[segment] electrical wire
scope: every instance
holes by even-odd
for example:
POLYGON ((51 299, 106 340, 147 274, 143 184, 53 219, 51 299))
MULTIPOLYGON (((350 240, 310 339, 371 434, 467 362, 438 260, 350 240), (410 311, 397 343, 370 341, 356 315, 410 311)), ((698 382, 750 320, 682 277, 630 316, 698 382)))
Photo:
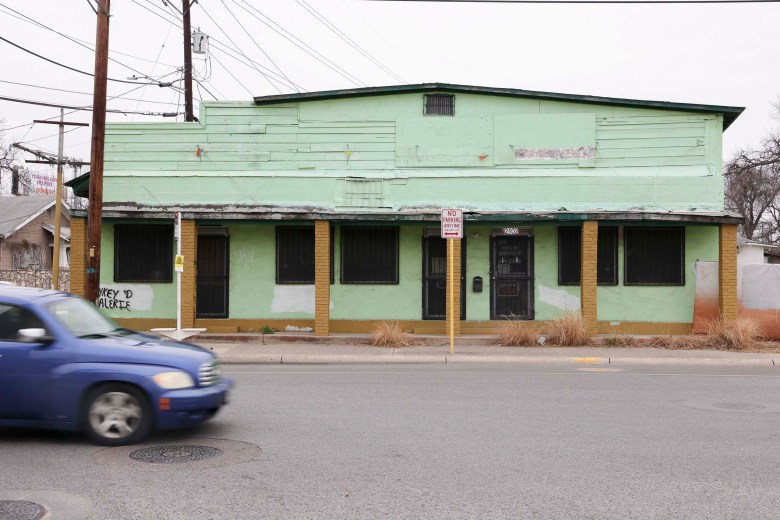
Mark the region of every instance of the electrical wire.
MULTIPOLYGON (((0 96, 0 100, 42 106, 67 109, 75 111, 93 111, 92 106, 87 106, 81 107, 70 105, 49 103, 41 101, 23 99, 5 96, 0 96)), ((174 114, 162 112, 143 112, 127 111, 115 109, 107 109, 106 113, 118 113, 126 115, 133 114, 155 116, 162 116, 167 117, 180 114, 174 114)), ((24 127, 28 125, 20 125, 24 127)), ((2 129, 4 131, 10 129, 2 129)))
MULTIPOLYGON (((34 88, 68 93, 91 96, 94 94, 90 92, 76 91, 70 90, 25 83, 4 80, 0 80, 0 83, 4 83, 9 84, 34 88)), ((161 104, 168 104, 166 102, 146 100, 135 98, 128 98, 120 96, 114 96, 109 99, 120 99, 128 101, 138 101, 146 103, 161 104)), ((145 88, 149 85, 140 85, 145 88)))
MULTIPOLYGON (((282 70, 279 66, 262 47, 245 27, 223 0, 220 1, 227 11, 234 19, 255 45, 261 52, 274 66, 285 79, 289 82, 294 85, 292 81, 282 70)), ((296 91, 301 92, 297 87, 293 87, 296 91)))
MULTIPOLYGON (((246 55, 236 44, 228 34, 227 32, 223 30, 219 24, 211 17, 201 4, 201 9, 206 15, 215 25, 228 39, 238 50, 238 52, 248 59, 246 55)), ((264 73, 258 68, 254 67, 266 80, 280 95, 282 93, 281 89, 274 83, 268 75, 264 73)))
POLYGON ((229 68, 224 65, 216 56, 212 54, 213 57, 216 62, 223 67, 224 70, 227 71, 230 76, 242 87, 248 92, 251 97, 255 95, 231 72, 229 68))
MULTIPOLYGON (((65 38, 72 42, 85 48, 93 52, 95 51, 94 45, 88 44, 54 29, 32 18, 1 3, 0 2, 0 7, 4 8, 17 14, 19 16, 15 16, 5 13, 5 14, 45 29, 65 38)), ((109 60, 139 74, 143 74, 142 72, 128 65, 113 58, 109 57, 109 60)))
POLYGON ((234 0, 238 6, 272 30, 305 52, 324 65, 330 68, 343 77, 354 84, 360 86, 367 86, 367 84, 341 67, 337 64, 329 59, 285 29, 245 0, 240 0, 249 7, 248 8, 238 3, 238 0, 234 0), (254 10, 257 14, 252 13, 249 9, 254 10))
POLYGON ((356 50, 362 55, 396 80, 402 83, 408 83, 405 79, 391 70, 367 51, 359 44, 350 38, 334 24, 318 11, 304 0, 296 0, 297 3, 340 38, 356 50))
POLYGON ((403 2, 424 2, 447 3, 479 3, 508 4, 608 4, 702 4, 738 4, 761 3, 780 3, 780 0, 677 0, 679 1, 671 0, 367 0, 370 1, 379 1, 388 2, 392 1, 403 2))

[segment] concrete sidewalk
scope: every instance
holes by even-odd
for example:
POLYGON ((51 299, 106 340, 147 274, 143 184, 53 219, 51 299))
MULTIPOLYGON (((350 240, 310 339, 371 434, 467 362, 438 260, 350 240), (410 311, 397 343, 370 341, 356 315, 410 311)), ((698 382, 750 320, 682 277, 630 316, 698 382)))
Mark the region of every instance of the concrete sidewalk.
POLYGON ((273 364, 421 364, 486 363, 540 365, 643 365, 768 366, 780 365, 780 353, 745 353, 710 350, 671 350, 648 348, 568 347, 505 347, 480 344, 468 345, 468 338, 460 337, 454 354, 450 354, 448 343, 397 349, 376 347, 358 343, 357 338, 352 343, 320 342, 285 340, 262 343, 255 341, 219 341, 200 337, 193 342, 213 351, 224 364, 252 363, 273 364))

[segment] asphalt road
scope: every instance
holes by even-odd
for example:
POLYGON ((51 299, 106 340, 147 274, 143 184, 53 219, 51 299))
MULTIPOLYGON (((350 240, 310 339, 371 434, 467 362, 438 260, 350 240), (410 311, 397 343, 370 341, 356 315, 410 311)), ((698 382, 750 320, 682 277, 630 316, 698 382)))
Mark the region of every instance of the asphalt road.
POLYGON ((145 446, 105 449, 93 446, 76 434, 0 429, 0 500, 23 497, 49 505, 55 518, 113 519, 484 518, 581 519, 775 519, 780 517, 780 368, 571 367, 549 366, 435 365, 298 366, 246 365, 225 368, 238 382, 230 404, 214 421, 195 429, 157 434, 145 446), (141 447, 173 444, 210 446, 223 450, 220 456, 196 462, 154 465, 133 460, 127 455, 141 447))

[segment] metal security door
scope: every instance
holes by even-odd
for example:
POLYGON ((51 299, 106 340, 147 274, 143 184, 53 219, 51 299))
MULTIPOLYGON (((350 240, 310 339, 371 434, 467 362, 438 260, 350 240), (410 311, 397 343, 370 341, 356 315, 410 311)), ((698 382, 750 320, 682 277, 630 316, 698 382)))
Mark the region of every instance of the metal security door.
MULTIPOLYGON (((447 263, 447 247, 446 240, 436 236, 423 236, 423 269, 422 273, 423 287, 423 320, 446 320, 446 285, 447 263)), ((461 320, 465 320, 465 286, 464 282, 466 266, 465 240, 462 240, 461 261, 461 320)))
POLYGON ((229 238, 228 236, 218 236, 202 235, 198 237, 197 266, 197 301, 196 314, 198 318, 228 318, 229 238))
POLYGON ((492 236, 491 241, 491 319, 526 319, 530 320, 534 318, 533 297, 533 270, 532 237, 524 236, 492 236))

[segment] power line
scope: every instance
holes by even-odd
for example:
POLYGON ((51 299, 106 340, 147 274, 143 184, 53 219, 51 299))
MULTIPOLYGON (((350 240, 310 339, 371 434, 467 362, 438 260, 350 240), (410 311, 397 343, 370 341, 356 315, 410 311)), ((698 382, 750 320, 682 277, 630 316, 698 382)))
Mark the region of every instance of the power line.
MULTIPOLYGON (((94 46, 93 46, 54 29, 1 3, 0 6, 15 13, 20 16, 14 16, 16 18, 26 22, 43 28, 65 38, 74 43, 94 52, 94 46)), ((132 67, 113 58, 108 58, 113 62, 125 67, 130 70, 139 74, 143 74, 143 73, 132 67)), ((130 55, 127 56, 142 59, 130 55)), ((7 13, 4 14, 12 16, 7 13)))
POLYGON ((222 66, 225 71, 227 71, 230 76, 242 87, 248 92, 250 96, 254 96, 255 94, 251 91, 237 78, 232 73, 229 68, 224 65, 216 56, 217 55, 212 55, 214 59, 218 64, 222 66))
MULTIPOLYGON (((64 68, 87 76, 94 77, 94 74, 77 69, 45 57, 19 45, 1 36, 0 39, 1 40, 17 48, 46 61, 64 68)), ((138 83, 134 81, 107 78, 110 81, 137 85, 138 83)), ((156 83, 148 83, 152 85, 156 83)))
POLYGON ((330 68, 343 77, 354 84, 360 86, 366 86, 368 85, 326 57, 285 29, 245 0, 240 0, 257 13, 265 19, 263 19, 250 11, 244 5, 236 4, 243 9, 249 14, 290 42, 305 52, 324 65, 330 68))
MULTIPOLYGON (((211 17, 202 5, 199 6, 204 13, 228 39, 238 51, 243 56, 248 59, 246 55, 236 44, 230 37, 227 32, 223 30, 219 24, 211 17)), ((258 68, 254 67, 266 80, 278 93, 282 93, 281 89, 274 83, 272 82, 270 77, 264 73, 258 68)))
MULTIPOLYGON (((92 111, 94 108, 86 106, 82 107, 69 105, 49 103, 40 101, 17 98, 4 96, 0 96, 0 100, 26 104, 68 109, 76 111, 92 111)), ((132 114, 143 115, 156 116, 171 117, 179 115, 178 113, 150 112, 144 112, 126 111, 115 109, 107 109, 106 113, 118 113, 128 115, 132 114)))
POLYGON ((392 1, 401 2, 425 2, 448 3, 463 3, 526 4, 608 4, 700 4, 732 4, 765 3, 780 3, 780 0, 367 0, 370 1, 379 1, 388 2, 392 1))
MULTIPOLYGON (((266 58, 272 63, 283 77, 289 82, 294 85, 294 84, 290 79, 281 69, 278 65, 269 55, 259 44, 230 9, 224 1, 225 0, 220 0, 220 1, 227 11, 244 31, 249 37, 266 58)), ((296 91, 301 92, 295 87, 294 87, 296 91)))
MULTIPOLYGON (((89 92, 76 91, 45 86, 11 81, 4 80, 0 80, 0 83, 3 83, 47 90, 56 91, 75 94, 92 96, 93 94, 89 92)), ((128 98, 121 96, 115 96, 109 99, 120 99, 128 101, 134 101, 157 104, 168 104, 166 102, 146 100, 134 98, 128 98)), ((146 88, 147 85, 140 85, 146 88)))
POLYGON ((389 75, 402 83, 408 83, 405 79, 394 72, 373 56, 360 45, 350 38, 334 24, 318 11, 304 0, 296 0, 297 3, 340 38, 389 75))

